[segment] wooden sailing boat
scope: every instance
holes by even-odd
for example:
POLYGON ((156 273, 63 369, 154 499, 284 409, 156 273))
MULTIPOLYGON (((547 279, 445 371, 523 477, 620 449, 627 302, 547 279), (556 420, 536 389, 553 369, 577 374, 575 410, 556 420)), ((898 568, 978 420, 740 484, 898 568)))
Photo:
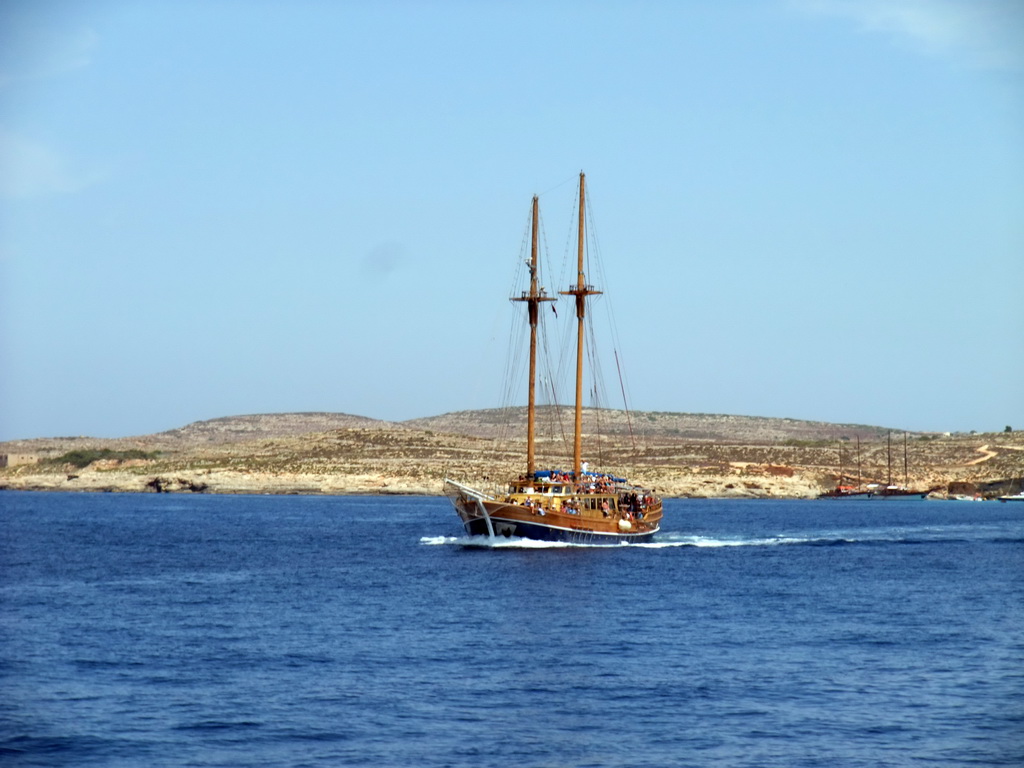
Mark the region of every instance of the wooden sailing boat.
POLYGON ((450 479, 445 479, 445 492, 452 502, 470 536, 503 537, 586 544, 618 544, 650 540, 659 529, 663 513, 662 500, 651 491, 631 484, 624 478, 589 470, 582 457, 583 364, 584 356, 584 322, 588 297, 601 293, 586 281, 584 267, 585 221, 585 175, 580 173, 577 269, 577 282, 560 294, 575 297, 577 332, 573 466, 571 471, 537 468, 535 454, 535 395, 538 311, 541 304, 556 299, 548 297, 538 280, 538 198, 533 198, 529 289, 513 300, 526 303, 530 332, 526 473, 510 482, 502 492, 490 493, 472 488, 450 479))
POLYGON ((846 498, 865 499, 871 496, 870 492, 863 489, 861 475, 860 443, 859 434, 856 438, 857 472, 857 486, 844 485, 845 476, 843 458, 843 442, 839 441, 839 473, 836 488, 819 494, 819 498, 846 498))
POLYGON ((885 487, 869 486, 870 493, 872 498, 891 498, 895 497, 910 498, 926 498, 929 492, 912 490, 907 487, 908 481, 908 458, 907 433, 904 431, 904 484, 900 486, 894 485, 892 477, 892 443, 890 430, 887 434, 887 483, 885 487))

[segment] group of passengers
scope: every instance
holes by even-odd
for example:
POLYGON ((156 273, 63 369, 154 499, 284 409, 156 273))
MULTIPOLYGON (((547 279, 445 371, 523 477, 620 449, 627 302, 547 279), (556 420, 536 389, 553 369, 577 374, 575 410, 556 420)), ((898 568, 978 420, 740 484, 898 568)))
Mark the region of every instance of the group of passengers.
POLYGON ((599 493, 612 493, 615 489, 615 485, 613 479, 607 475, 600 475, 592 477, 589 483, 584 482, 581 486, 582 492, 599 493))
MULTIPOLYGON (((543 498, 540 499, 528 497, 520 503, 529 510, 534 514, 545 516, 553 507, 549 507, 543 498)), ((577 515, 581 514, 581 506, 579 501, 575 499, 567 499, 560 504, 560 511, 567 514, 577 515)), ((605 517, 609 516, 609 505, 606 499, 601 507, 605 517)))
MULTIPOLYGON (((573 473, 553 472, 546 478, 532 478, 539 481, 538 485, 564 485, 574 493, 589 493, 594 494, 611 493, 615 491, 615 480, 608 474, 585 476, 581 482, 575 482, 573 473)), ((518 484, 524 493, 533 493, 535 489, 526 475, 520 475, 518 484)))
POLYGON ((528 497, 523 502, 523 506, 527 507, 535 514, 541 515, 542 516, 547 514, 547 510, 542 501, 536 501, 528 497))
MULTIPOLYGON (((611 476, 595 474, 585 477, 583 483, 572 483, 573 477, 572 473, 552 472, 548 478, 531 478, 521 474, 518 484, 510 488, 510 492, 527 494, 527 498, 520 503, 535 514, 544 515, 556 508, 567 514, 580 515, 583 507, 579 499, 566 497, 559 505, 556 501, 529 496, 535 493, 544 493, 544 484, 564 484, 576 494, 614 494, 616 490, 615 480, 611 476), (531 483, 531 479, 539 480, 537 488, 531 483)), ((610 517, 615 512, 625 520, 643 520, 648 509, 656 500, 645 491, 619 493, 617 499, 617 504, 609 499, 602 499, 598 507, 605 518, 610 517)), ((513 501, 511 495, 507 501, 513 501)))
POLYGON ((642 492, 639 494, 634 492, 622 494, 619 499, 619 506, 623 513, 624 517, 631 520, 633 519, 642 520, 648 507, 654 502, 654 498, 648 494, 642 492))

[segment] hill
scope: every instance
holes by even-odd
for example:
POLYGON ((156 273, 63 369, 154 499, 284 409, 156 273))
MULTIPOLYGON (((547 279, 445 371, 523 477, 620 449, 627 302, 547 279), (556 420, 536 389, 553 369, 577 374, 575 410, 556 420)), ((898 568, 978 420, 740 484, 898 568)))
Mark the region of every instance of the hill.
MULTIPOLYGON (((0 452, 10 466, 0 469, 0 487, 15 489, 142 491, 148 490, 235 493, 439 493, 445 475, 486 484, 523 471, 525 407, 459 412, 395 423, 347 414, 321 413, 267 414, 218 418, 151 435, 106 439, 83 437, 47 438, 0 443, 0 452)), ((586 409, 584 416, 585 450, 592 465, 628 475, 671 496, 811 497, 836 484, 842 467, 844 482, 890 480, 925 490, 1000 493, 1018 486, 1024 471, 1024 433, 976 435, 909 435, 897 434, 890 449, 887 428, 761 417, 586 409)), ((542 465, 565 467, 571 465, 571 409, 550 407, 541 409, 538 419, 538 460, 542 465)))
MULTIPOLYGON (((583 412, 585 431, 622 437, 635 436, 661 440, 670 439, 730 443, 766 443, 790 440, 836 440, 842 438, 881 439, 892 429, 882 427, 831 423, 784 418, 646 411, 628 412, 622 410, 585 408, 583 412)), ((407 427, 490 438, 496 438, 508 434, 526 434, 527 410, 525 406, 516 408, 464 411, 402 422, 407 427)), ((538 409, 538 423, 542 425, 562 424, 572 426, 574 410, 570 407, 543 406, 538 409)))

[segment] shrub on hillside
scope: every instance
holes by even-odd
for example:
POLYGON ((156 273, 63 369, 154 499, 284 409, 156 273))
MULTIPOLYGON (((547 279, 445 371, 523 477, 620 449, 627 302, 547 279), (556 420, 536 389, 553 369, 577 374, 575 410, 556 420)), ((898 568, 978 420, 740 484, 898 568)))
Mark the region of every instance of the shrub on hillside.
POLYGON ((105 449, 77 449, 64 454, 51 460, 54 464, 70 464, 77 468, 83 468, 98 460, 154 459, 159 455, 159 451, 147 452, 137 449, 121 450, 105 449))

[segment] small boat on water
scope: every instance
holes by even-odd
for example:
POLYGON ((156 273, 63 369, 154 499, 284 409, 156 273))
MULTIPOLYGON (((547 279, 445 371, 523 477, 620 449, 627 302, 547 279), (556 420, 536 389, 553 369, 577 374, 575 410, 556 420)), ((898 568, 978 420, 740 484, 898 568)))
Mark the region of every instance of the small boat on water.
POLYGON ((861 490, 857 487, 851 486, 838 485, 836 488, 819 494, 818 498, 849 498, 862 499, 869 498, 871 494, 869 491, 861 490))
POLYGON ((884 486, 873 484, 868 485, 868 498, 918 498, 923 499, 928 496, 929 491, 912 490, 901 486, 890 485, 884 486))
POLYGON ((904 431, 904 486, 899 486, 894 484, 892 480, 892 449, 891 432, 887 434, 888 481, 886 485, 874 484, 868 484, 869 498, 903 498, 910 499, 915 498, 926 499, 930 491, 913 490, 907 487, 908 465, 907 433, 904 431))
POLYGON ((860 457, 860 439, 858 434, 856 439, 857 471, 857 486, 843 485, 843 482, 846 478, 844 464, 843 442, 839 441, 839 471, 836 488, 820 493, 818 498, 841 499, 865 499, 870 497, 870 492, 862 488, 860 457))
POLYGON ((581 173, 579 179, 579 214, 576 282, 560 294, 574 297, 577 316, 574 444, 572 468, 537 469, 535 452, 537 333, 539 308, 543 303, 555 301, 538 282, 538 197, 533 197, 531 231, 530 287, 512 300, 525 303, 530 330, 526 451, 525 472, 497 492, 477 489, 451 479, 445 479, 444 488, 469 536, 518 538, 545 541, 608 545, 649 541, 658 531, 663 514, 662 500, 651 490, 634 485, 616 473, 592 471, 582 457, 582 435, 584 332, 588 296, 602 293, 586 281, 584 266, 585 222, 585 175, 581 173))
POLYGON ((1006 495, 998 497, 999 502, 1024 502, 1024 490, 1014 495, 1006 495))
MULTIPOLYGON (((844 472, 842 441, 839 448, 839 479, 835 488, 819 494, 818 498, 849 499, 919 498, 925 499, 930 491, 913 490, 904 486, 895 485, 892 480, 892 444, 890 432, 887 437, 888 482, 885 486, 878 483, 862 484, 861 477, 860 442, 858 435, 857 442, 857 486, 843 485, 846 476, 844 472)), ((904 432, 904 474, 905 484, 908 474, 908 459, 907 436, 904 432)))

